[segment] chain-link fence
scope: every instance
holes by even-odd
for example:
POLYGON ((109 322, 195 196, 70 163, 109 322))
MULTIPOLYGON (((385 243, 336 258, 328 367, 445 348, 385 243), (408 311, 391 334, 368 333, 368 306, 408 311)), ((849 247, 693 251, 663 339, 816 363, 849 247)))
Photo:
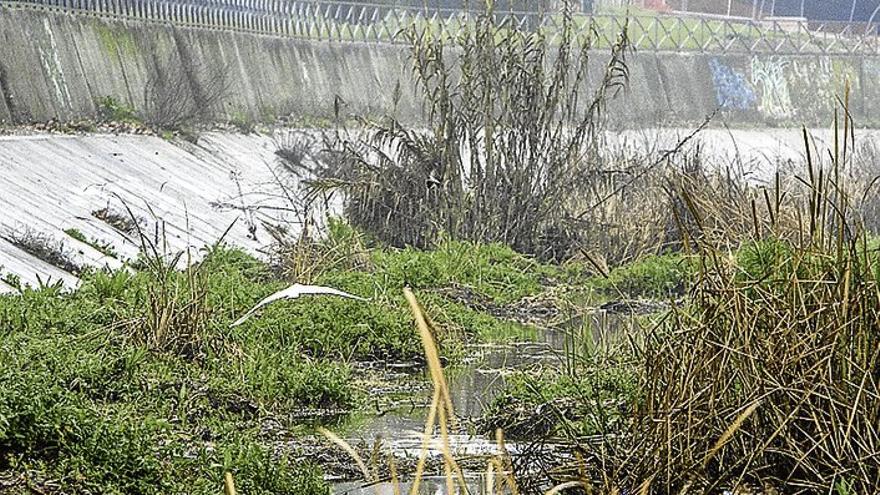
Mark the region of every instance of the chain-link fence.
MULTIPOLYGON (((469 29, 480 8, 463 4, 456 7, 452 0, 406 1, 375 3, 363 1, 275 0, 0 0, 0 5, 12 8, 43 9, 147 21, 181 26, 240 31, 286 37, 347 42, 403 43, 405 29, 412 27, 431 31, 438 36, 454 37, 469 29)), ((583 36, 595 36, 595 48, 600 49, 610 48, 623 30, 627 30, 632 45, 636 50, 658 52, 762 53, 779 54, 880 54, 880 38, 872 27, 862 30, 856 25, 844 25, 829 29, 827 24, 816 25, 799 20, 734 18, 718 16, 690 16, 655 14, 593 14, 578 12, 572 17, 576 28, 583 36)), ((562 32, 562 19, 552 1, 548 0, 535 9, 498 8, 499 20, 526 30, 541 30, 551 40, 562 32)))

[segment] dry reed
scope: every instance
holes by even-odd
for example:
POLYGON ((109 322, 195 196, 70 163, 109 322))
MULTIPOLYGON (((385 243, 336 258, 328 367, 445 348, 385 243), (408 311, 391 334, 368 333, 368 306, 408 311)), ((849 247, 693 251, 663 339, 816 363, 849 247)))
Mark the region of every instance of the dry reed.
POLYGON ((819 161, 805 130, 807 158, 800 191, 767 191, 764 215, 753 203, 754 238, 734 255, 706 227, 709 223, 699 204, 685 196, 693 223, 686 241, 699 260, 699 273, 688 306, 672 309, 667 325, 650 336, 644 350, 644 400, 635 412, 632 431, 625 441, 607 444, 619 466, 612 475, 624 486, 635 486, 642 479, 653 478, 656 493, 710 492, 714 490, 771 487, 797 493, 880 493, 880 299, 877 254, 852 199, 852 188, 847 178, 853 146, 851 122, 844 103, 844 123, 835 129, 835 144, 826 163, 819 161), (782 215, 789 215, 788 225, 782 225, 782 215))
POLYGON ((620 88, 627 78, 626 56, 628 45, 625 31, 613 49, 603 75, 588 74, 593 39, 577 31, 569 8, 564 9, 561 32, 551 40, 540 31, 531 32, 519 29, 494 14, 490 1, 487 12, 476 19, 473 27, 451 39, 437 35, 429 28, 415 25, 405 31, 410 43, 414 82, 430 120, 426 128, 408 128, 394 120, 380 123, 367 122, 368 131, 357 136, 337 133, 327 144, 326 159, 316 167, 312 189, 341 191, 346 196, 346 215, 353 225, 394 246, 430 247, 444 234, 460 239, 503 242, 522 252, 553 258, 563 256, 572 248, 564 223, 575 191, 587 177, 596 145, 595 137, 608 94, 620 88))

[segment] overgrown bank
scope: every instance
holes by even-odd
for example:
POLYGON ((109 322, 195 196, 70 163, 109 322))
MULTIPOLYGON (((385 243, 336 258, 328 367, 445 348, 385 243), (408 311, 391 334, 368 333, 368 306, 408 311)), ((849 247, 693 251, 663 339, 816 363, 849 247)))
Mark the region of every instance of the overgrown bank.
POLYGON ((362 378, 351 365, 360 360, 410 361, 421 356, 421 345, 402 297, 403 286, 414 287, 437 322, 445 359, 458 360, 462 342, 519 338, 523 332, 515 310, 522 300, 546 297, 547 287, 585 278, 582 270, 545 265, 499 245, 476 245, 446 240, 431 251, 375 247, 342 223, 335 223, 329 238, 277 253, 278 266, 269 266, 233 249, 213 248, 200 263, 178 272, 166 258, 145 255, 119 271, 84 271, 80 289, 69 293, 54 285, 40 288, 20 287, 20 294, 0 297, 0 376, 4 385, 0 394, 0 483, 14 491, 28 486, 51 493, 180 493, 215 493, 225 469, 234 473, 241 491, 275 493, 327 493, 319 466, 304 461, 305 452, 275 450, 266 436, 266 422, 277 422, 294 439, 312 436, 312 424, 334 423, 354 411, 369 407, 362 378), (265 296, 288 285, 284 278, 330 286, 372 299, 369 303, 329 298, 308 298, 272 305, 240 327, 230 328, 230 323, 265 296))
MULTIPOLYGON (((20 294, 0 299, 0 375, 10 387, 0 394, 0 464, 5 485, 63 492, 212 492, 226 469, 233 472, 242 491, 326 493, 321 474, 295 444, 317 424, 329 424, 369 407, 355 362, 420 362, 424 350, 436 390, 428 416, 446 428, 454 412, 443 392, 441 363, 462 360, 466 342, 521 338, 525 321, 551 325, 588 310, 619 293, 663 301, 627 301, 605 307, 630 313, 642 311, 635 328, 607 343, 583 326, 566 335, 560 370, 518 375, 489 411, 483 430, 503 429, 534 445, 564 440, 565 454, 542 464, 515 462, 500 453, 484 479, 502 479, 511 493, 539 493, 559 482, 574 490, 605 493, 672 493, 728 491, 875 493, 878 489, 878 272, 875 179, 853 162, 849 94, 843 96, 843 123, 826 160, 805 135, 805 166, 781 170, 772 181, 755 186, 729 170, 703 168, 699 156, 670 151, 654 157, 610 163, 595 152, 606 93, 626 80, 626 33, 622 33, 602 86, 586 109, 577 101, 590 40, 565 37, 562 50, 552 51, 542 36, 496 25, 489 15, 457 40, 459 72, 446 65, 447 41, 411 31, 414 66, 432 116, 431 129, 408 129, 392 118, 375 124, 368 138, 337 133, 309 178, 311 200, 338 189, 346 196, 346 216, 365 236, 343 223, 330 222, 328 238, 282 242, 270 267, 234 250, 214 247, 197 265, 145 245, 141 257, 116 272, 82 270, 83 287, 69 294, 56 287, 26 288, 7 278, 20 294), (293 303, 274 303, 241 326, 229 326, 244 311, 291 281, 339 288, 370 301, 302 297, 293 303), (267 437, 279 433, 291 440, 281 449, 267 437), (568 262, 552 265, 518 253, 508 245, 537 257, 568 262)), ((375 482, 381 473, 409 478, 411 469, 396 470, 377 441, 362 476, 375 482)), ((452 486, 456 459, 441 458, 452 486)))

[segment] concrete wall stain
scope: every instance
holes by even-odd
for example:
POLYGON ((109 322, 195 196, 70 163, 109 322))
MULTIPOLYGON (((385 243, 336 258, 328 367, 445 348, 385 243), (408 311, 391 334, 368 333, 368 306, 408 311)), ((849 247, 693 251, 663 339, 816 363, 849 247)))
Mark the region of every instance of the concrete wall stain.
POLYGON ((14 101, 12 93, 8 88, 8 83, 6 70, 4 65, 0 61, 0 96, 3 96, 0 100, 0 123, 12 122, 16 113, 14 101))
POLYGON ((838 105, 838 98, 843 98, 847 81, 852 89, 857 89, 860 84, 859 71, 848 60, 841 60, 837 61, 827 57, 807 57, 794 60, 790 65, 790 69, 787 75, 792 99, 799 111, 801 118, 807 118, 832 115, 834 110, 838 105))
POLYGON ((811 101, 816 106, 812 107, 817 111, 827 111, 833 107, 835 103, 834 99, 837 94, 835 86, 833 70, 831 60, 826 58, 812 58, 792 61, 788 75, 789 84, 793 100, 797 102, 811 101), (812 84, 805 84, 808 80, 812 84))
POLYGON ((38 47, 42 65, 51 84, 54 89, 57 100, 65 109, 70 110, 72 98, 65 78, 63 66, 59 58, 59 52, 53 30, 47 18, 42 23, 45 30, 48 46, 42 46, 38 47))

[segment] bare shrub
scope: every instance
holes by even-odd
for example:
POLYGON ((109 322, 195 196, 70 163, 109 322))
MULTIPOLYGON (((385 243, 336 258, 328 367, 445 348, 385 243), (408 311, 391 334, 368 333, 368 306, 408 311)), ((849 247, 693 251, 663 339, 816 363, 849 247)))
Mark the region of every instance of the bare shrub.
POLYGON ((191 126, 196 123, 213 119, 220 104, 230 96, 231 86, 228 68, 222 65, 208 65, 181 52, 180 60, 170 57, 164 64, 157 63, 144 89, 144 122, 153 128, 175 130, 191 126))
POLYGON ((568 220, 570 228, 576 235, 580 253, 603 269, 632 261, 643 255, 682 250, 684 246, 682 231, 692 232, 696 221, 720 242, 735 245, 744 239, 750 239, 753 232, 751 202, 762 193, 759 187, 748 179, 752 166, 737 159, 724 163, 711 163, 701 145, 691 146, 691 139, 701 131, 701 127, 679 142, 670 150, 662 151, 641 145, 625 146, 603 143, 601 153, 597 154, 594 165, 578 183, 581 187, 575 196, 571 210, 579 212, 568 220), (697 202, 705 213, 697 220, 688 206, 697 202))
POLYGON ((392 245, 431 246, 442 232, 455 238, 506 243, 519 251, 553 257, 572 249, 558 244, 570 236, 564 220, 570 216, 571 197, 592 164, 593 141, 608 92, 625 84, 627 40, 624 32, 611 53, 611 59, 591 101, 583 101, 589 85, 587 69, 592 38, 575 29, 570 10, 564 10, 561 31, 551 34, 521 30, 492 12, 490 2, 489 12, 476 18, 474 26, 452 40, 415 25, 407 31, 412 51, 413 75, 429 117, 428 131, 407 128, 394 121, 370 125, 366 136, 336 135, 327 148, 332 151, 318 169, 311 186, 317 189, 342 191, 346 197, 346 214, 354 225, 392 245))

